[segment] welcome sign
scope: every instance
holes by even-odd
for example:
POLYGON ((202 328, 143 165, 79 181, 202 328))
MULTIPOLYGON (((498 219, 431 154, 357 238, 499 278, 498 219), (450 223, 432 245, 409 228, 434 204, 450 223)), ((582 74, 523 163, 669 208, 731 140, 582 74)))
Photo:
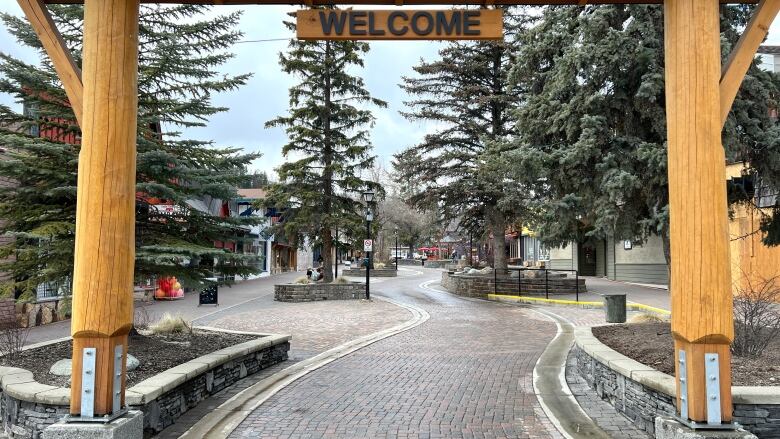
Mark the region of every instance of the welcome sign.
POLYGON ((297 11, 297 38, 304 40, 503 40, 503 14, 501 9, 426 10, 362 10, 312 9, 297 11))

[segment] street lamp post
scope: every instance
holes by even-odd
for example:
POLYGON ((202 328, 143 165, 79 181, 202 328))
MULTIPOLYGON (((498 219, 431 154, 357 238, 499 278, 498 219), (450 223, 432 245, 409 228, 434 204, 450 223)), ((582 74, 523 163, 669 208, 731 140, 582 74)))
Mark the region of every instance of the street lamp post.
POLYGON ((335 230, 335 261, 334 266, 335 274, 334 278, 338 278, 339 253, 339 248, 338 246, 339 242, 338 227, 336 227, 335 230))
POLYGON ((398 269, 398 228, 397 225, 394 229, 395 243, 394 253, 395 259, 395 266, 396 272, 398 269))
MULTIPOLYGON (((371 240, 371 233, 370 226, 373 219, 373 214, 371 210, 371 204, 374 198, 374 193, 371 189, 367 189, 363 194, 363 199, 366 203, 366 239, 371 240)), ((372 251, 366 251, 366 273, 365 292, 366 300, 370 300, 370 277, 371 255, 372 251)))

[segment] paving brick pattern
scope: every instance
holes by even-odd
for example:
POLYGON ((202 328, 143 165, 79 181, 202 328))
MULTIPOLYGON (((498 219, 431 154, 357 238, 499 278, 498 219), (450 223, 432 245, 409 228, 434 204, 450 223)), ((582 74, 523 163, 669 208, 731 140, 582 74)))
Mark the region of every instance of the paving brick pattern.
POLYGON ((297 303, 275 302, 272 296, 266 296, 243 306, 228 315, 197 320, 198 324, 233 330, 287 334, 292 335, 290 357, 297 361, 316 355, 324 351, 354 339, 386 329, 409 320, 412 316, 407 310, 382 300, 346 300, 297 303))
POLYGON ((541 316, 520 307, 463 299, 444 293, 416 288, 411 280, 383 284, 379 289, 382 294, 420 306, 431 314, 429 321, 411 330, 379 342, 333 362, 311 373, 282 390, 252 413, 232 434, 237 438, 560 438, 559 434, 544 415, 533 392, 532 373, 536 360, 556 332, 555 325, 541 316))

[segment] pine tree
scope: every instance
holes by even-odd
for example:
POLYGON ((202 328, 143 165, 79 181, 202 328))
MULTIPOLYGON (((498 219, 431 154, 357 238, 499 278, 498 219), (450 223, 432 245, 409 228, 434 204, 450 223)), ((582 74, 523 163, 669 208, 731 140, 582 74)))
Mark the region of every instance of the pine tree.
MULTIPOLYGON (((518 129, 511 169, 535 170, 538 184, 534 192, 544 195, 539 231, 549 245, 559 245, 592 237, 642 240, 655 233, 663 237, 668 261, 668 202, 664 81, 663 22, 662 7, 655 5, 606 5, 602 6, 547 8, 530 32, 523 35, 512 79, 529 91, 527 100, 518 111, 518 129)), ((757 91, 755 81, 747 80, 738 100, 723 139, 729 157, 743 145, 752 144, 770 133, 768 107, 772 101, 744 99, 757 91)), ((745 10, 725 7, 722 27, 726 41, 736 41, 735 28, 744 24, 745 10)), ((759 78, 760 87, 776 89, 776 81, 752 68, 750 73, 759 78)))
MULTIPOLYGON (((387 103, 371 96, 362 79, 350 73, 354 68, 363 66, 362 56, 370 49, 367 43, 352 41, 305 41, 292 39, 287 51, 280 54, 280 64, 284 72, 296 76, 300 81, 289 89, 289 113, 267 122, 266 127, 284 127, 288 136, 288 142, 281 151, 288 160, 277 169, 279 182, 270 186, 266 203, 283 209, 281 224, 284 234, 292 241, 302 244, 306 238, 315 246, 321 246, 325 281, 331 281, 333 261, 331 252, 334 244, 333 233, 338 226, 343 236, 360 236, 364 210, 359 200, 361 192, 369 187, 379 190, 377 183, 361 180, 361 171, 370 168, 374 162, 367 128, 373 126, 374 117, 364 106, 369 103, 384 108, 387 103)), ((287 27, 294 31, 294 23, 286 22, 287 27)))
MULTIPOLYGON (((189 5, 175 6, 142 6, 140 18, 139 95, 139 124, 137 149, 136 276, 139 280, 155 276, 177 276, 184 284, 197 284, 215 271, 227 276, 257 272, 255 258, 214 248, 215 241, 240 241, 245 229, 254 220, 245 218, 225 218, 191 208, 188 199, 228 200, 235 197, 235 186, 245 181, 243 169, 258 155, 241 153, 240 149, 216 147, 212 142, 184 138, 176 129, 204 126, 212 115, 227 110, 210 103, 213 94, 237 88, 246 82, 248 75, 221 75, 216 70, 232 56, 227 50, 242 36, 236 29, 240 14, 207 17, 208 7, 189 5), (155 204, 171 202, 175 207, 172 214, 155 208, 155 204)), ((16 239, 0 249, 0 259, 13 256, 0 264, 0 272, 9 272, 11 279, 3 289, 29 293, 42 282, 66 283, 72 272, 79 129, 60 83, 34 32, 24 20, 7 14, 2 16, 3 22, 20 43, 37 49, 41 55, 41 66, 26 64, 5 54, 0 54, 0 92, 11 94, 27 110, 21 115, 6 107, 0 108, 0 143, 6 150, 0 165, 0 176, 16 183, 0 190, 0 233, 12 234, 16 239)), ((51 6, 50 11, 77 63, 81 63, 82 6, 51 6)))
POLYGON ((413 180, 422 184, 409 198, 418 208, 439 208, 441 217, 460 218, 464 229, 486 233, 484 226, 493 234, 494 268, 501 270, 507 268, 504 233, 506 228, 519 217, 529 220, 532 213, 527 202, 531 194, 523 190, 522 180, 507 181, 503 174, 495 172, 499 163, 505 160, 505 141, 515 134, 513 110, 520 101, 522 91, 508 80, 517 47, 513 33, 521 29, 526 18, 507 9, 505 13, 506 39, 500 42, 450 42, 439 53, 440 58, 431 62, 422 62, 414 68, 417 76, 404 78, 401 87, 416 99, 406 103, 411 109, 403 114, 409 119, 436 122, 444 127, 426 136, 421 143, 397 154, 394 165, 399 172, 398 182, 413 180), (511 197, 514 202, 506 202, 511 197))

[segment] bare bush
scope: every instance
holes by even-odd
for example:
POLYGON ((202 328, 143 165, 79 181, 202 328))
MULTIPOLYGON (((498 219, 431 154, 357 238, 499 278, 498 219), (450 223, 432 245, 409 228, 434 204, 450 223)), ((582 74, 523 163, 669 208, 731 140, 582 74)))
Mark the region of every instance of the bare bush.
POLYGON ((778 282, 780 275, 767 280, 762 279, 754 284, 749 277, 745 278, 747 284, 746 288, 737 288, 737 295, 734 299, 734 310, 735 338, 732 344, 732 352, 738 356, 756 357, 761 355, 766 348, 780 333, 780 291, 780 286, 778 282))
POLYGON ((16 319, 8 320, 0 323, 0 356, 6 357, 12 360, 17 357, 26 343, 29 332, 29 328, 23 327, 16 319))
POLYGON ((151 322, 151 318, 145 305, 135 306, 133 327, 136 332, 141 331, 148 330, 150 326, 151 322))

